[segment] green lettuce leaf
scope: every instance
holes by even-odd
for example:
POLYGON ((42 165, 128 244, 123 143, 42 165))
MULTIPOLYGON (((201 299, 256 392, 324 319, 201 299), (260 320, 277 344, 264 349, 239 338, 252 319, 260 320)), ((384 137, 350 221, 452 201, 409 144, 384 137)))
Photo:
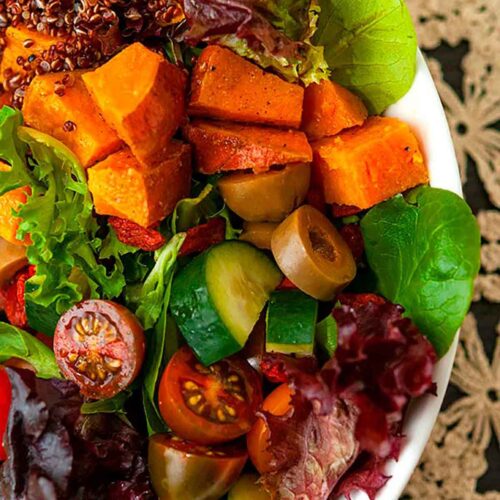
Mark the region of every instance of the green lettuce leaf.
POLYGON ((311 0, 282 0, 278 1, 270 0, 258 0, 257 3, 261 5, 267 17, 274 27, 281 31, 292 40, 297 41, 304 39, 308 35, 311 0))
MULTIPOLYGON (((177 204, 171 218, 171 230, 173 234, 184 232, 197 225, 205 223, 211 218, 220 217, 224 218, 226 222, 225 239, 234 239, 238 238, 242 231, 234 226, 230 212, 225 205, 214 184, 208 182, 197 196, 180 200, 177 204)), ((217 179, 213 179, 215 183, 217 179)))
POLYGON ((7 323, 0 322, 0 364, 13 357, 21 359, 31 364, 36 371, 38 377, 48 379, 61 377, 55 357, 54 353, 47 346, 30 334, 22 330, 7 323))
POLYGON ((476 221, 465 201, 454 193, 429 187, 422 187, 411 192, 408 198, 397 196, 371 209, 361 221, 361 226, 369 265, 376 275, 378 291, 388 299, 405 307, 406 313, 433 344, 440 357, 447 352, 469 308, 473 291, 473 283, 480 266, 480 232, 476 221))
POLYGON ((0 172, 0 195, 17 188, 27 185, 34 185, 34 180, 29 171, 25 165, 25 157, 27 149, 25 144, 17 138, 17 128, 22 125, 22 115, 17 111, 9 107, 5 106, 0 111, 0 158, 8 163, 11 167, 10 171, 0 172))
POLYGON ((330 70, 332 79, 360 95, 368 106, 371 113, 378 114, 406 94, 413 82, 416 70, 417 39, 410 15, 406 6, 404 0, 319 0, 321 11, 318 23, 318 28, 313 38, 315 44, 324 46, 325 50, 324 54, 330 70))
POLYGON ((31 188, 31 194, 25 204, 21 206, 17 214, 22 220, 19 227, 18 238, 31 237, 32 243, 27 249, 27 255, 30 263, 36 266, 36 274, 28 281, 32 285, 26 295, 26 301, 44 308, 52 307, 59 315, 83 298, 81 286, 69 278, 76 268, 84 274, 93 297, 115 298, 120 294, 125 284, 122 265, 118 258, 104 266, 98 259, 102 241, 96 235, 99 227, 93 215, 93 204, 87 186, 85 173, 78 160, 68 148, 48 135, 20 125, 22 121, 20 112, 4 107, 0 113, 0 147, 2 156, 12 167, 0 181, 6 183, 3 188, 29 184, 31 188), (26 157, 28 147, 32 156, 26 157))
POLYGON ((147 427, 150 435, 168 430, 159 412, 156 400, 156 391, 161 371, 166 362, 167 356, 166 346, 167 338, 175 335, 175 327, 169 319, 168 314, 172 281, 176 266, 178 253, 185 238, 185 233, 176 233, 166 245, 156 252, 155 258, 156 262, 153 268, 142 284, 134 287, 132 292, 127 293, 128 306, 132 308, 146 330, 147 346, 142 391, 143 403, 147 427))
POLYGON ((136 315, 141 322, 145 330, 153 328, 157 322, 168 301, 170 294, 170 288, 172 279, 175 269, 178 253, 185 238, 185 233, 178 233, 172 237, 170 241, 159 250, 157 252, 155 257, 156 263, 140 288, 136 292, 135 302, 139 305, 136 310, 136 315))
POLYGON ((316 28, 319 7, 316 0, 285 0, 278 2, 267 0, 208 0, 201 2, 194 0, 184 0, 183 4, 189 30, 182 36, 192 47, 202 42, 216 43, 229 48, 243 57, 247 58, 264 68, 270 68, 289 81, 296 82, 301 81, 307 85, 328 78, 329 72, 323 53, 323 48, 312 45, 311 38, 316 28))

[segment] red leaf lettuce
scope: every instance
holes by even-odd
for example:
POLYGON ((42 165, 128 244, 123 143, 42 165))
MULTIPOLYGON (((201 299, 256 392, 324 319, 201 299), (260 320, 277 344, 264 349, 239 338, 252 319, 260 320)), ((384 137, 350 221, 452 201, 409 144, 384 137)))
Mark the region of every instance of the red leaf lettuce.
POLYGON ((338 346, 333 358, 318 371, 313 358, 294 359, 283 355, 268 355, 262 362, 262 371, 273 382, 287 382, 293 393, 290 412, 281 417, 264 414, 270 430, 271 471, 263 476, 264 486, 277 498, 326 499, 332 493, 349 495, 353 490, 362 489, 372 498, 388 479, 384 472, 385 462, 391 458, 397 459, 402 442, 401 428, 404 413, 411 398, 436 391, 431 378, 437 357, 433 347, 409 319, 402 316, 403 308, 375 295, 367 294, 344 294, 339 297, 339 305, 331 312, 338 325, 338 346))

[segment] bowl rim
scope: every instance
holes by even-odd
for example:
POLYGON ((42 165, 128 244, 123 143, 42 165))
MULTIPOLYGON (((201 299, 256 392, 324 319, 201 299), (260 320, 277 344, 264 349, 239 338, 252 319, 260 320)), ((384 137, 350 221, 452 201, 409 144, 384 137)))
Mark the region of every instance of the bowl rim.
MULTIPOLYGON (((421 50, 417 54, 417 72, 412 87, 404 97, 386 111, 385 115, 399 118, 409 123, 419 140, 428 166, 431 186, 449 190, 463 197, 460 174, 448 122, 436 87, 421 50)), ((459 330, 448 352, 436 365, 434 372, 434 380, 437 385, 437 396, 426 395, 412 401, 405 416, 402 433, 406 436, 398 461, 390 461, 384 470, 388 476, 392 476, 376 496, 376 500, 397 500, 403 492, 419 462, 437 418, 449 383, 459 339, 459 330)), ((352 498, 358 500, 369 498, 365 493, 357 492, 352 498)))

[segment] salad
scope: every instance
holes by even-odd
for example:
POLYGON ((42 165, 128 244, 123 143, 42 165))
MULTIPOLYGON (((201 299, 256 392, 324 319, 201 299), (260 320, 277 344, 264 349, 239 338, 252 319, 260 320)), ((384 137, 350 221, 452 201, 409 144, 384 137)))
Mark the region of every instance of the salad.
POLYGON ((4 499, 159 499, 166 500, 327 499, 363 490, 373 499, 390 478, 383 471, 405 445, 403 422, 410 400, 437 391, 433 379, 434 365, 448 351, 469 307, 479 263, 480 235, 468 205, 454 193, 430 187, 424 149, 409 125, 383 113, 411 87, 416 71, 417 38, 403 0, 79 0, 5 0, 0 6, 0 402, 0 496, 4 499))

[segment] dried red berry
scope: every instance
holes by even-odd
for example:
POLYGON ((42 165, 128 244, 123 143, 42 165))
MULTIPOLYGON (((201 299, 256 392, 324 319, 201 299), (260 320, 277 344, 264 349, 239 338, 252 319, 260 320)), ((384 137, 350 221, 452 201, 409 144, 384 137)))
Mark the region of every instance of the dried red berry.
POLYGON ((145 251, 154 251, 162 247, 166 241, 163 235, 154 229, 147 229, 129 220, 116 217, 109 217, 108 221, 111 227, 115 230, 118 240, 125 244, 138 248, 145 251))
POLYGON ((296 285, 290 280, 286 277, 284 277, 282 281, 280 283, 277 288, 277 290, 292 290, 297 289, 296 285))
POLYGON ((209 220, 207 223, 201 224, 192 228, 188 229, 186 237, 178 255, 184 256, 202 252, 213 245, 224 241, 225 237, 225 226, 226 222, 222 217, 218 217, 209 220))
POLYGON ((0 291, 1 298, 0 301, 9 323, 20 328, 27 328, 28 324, 25 307, 25 282, 34 275, 36 271, 34 266, 30 266, 23 269, 16 274, 9 284, 5 285, 0 291))
POLYGON ((354 259, 358 262, 363 255, 364 251, 364 242, 362 233, 360 228, 358 224, 347 224, 340 229, 340 233, 348 245, 353 255, 354 259))
POLYGON ((355 215, 361 211, 359 207, 347 205, 332 204, 332 214, 334 218, 340 218, 355 215))

